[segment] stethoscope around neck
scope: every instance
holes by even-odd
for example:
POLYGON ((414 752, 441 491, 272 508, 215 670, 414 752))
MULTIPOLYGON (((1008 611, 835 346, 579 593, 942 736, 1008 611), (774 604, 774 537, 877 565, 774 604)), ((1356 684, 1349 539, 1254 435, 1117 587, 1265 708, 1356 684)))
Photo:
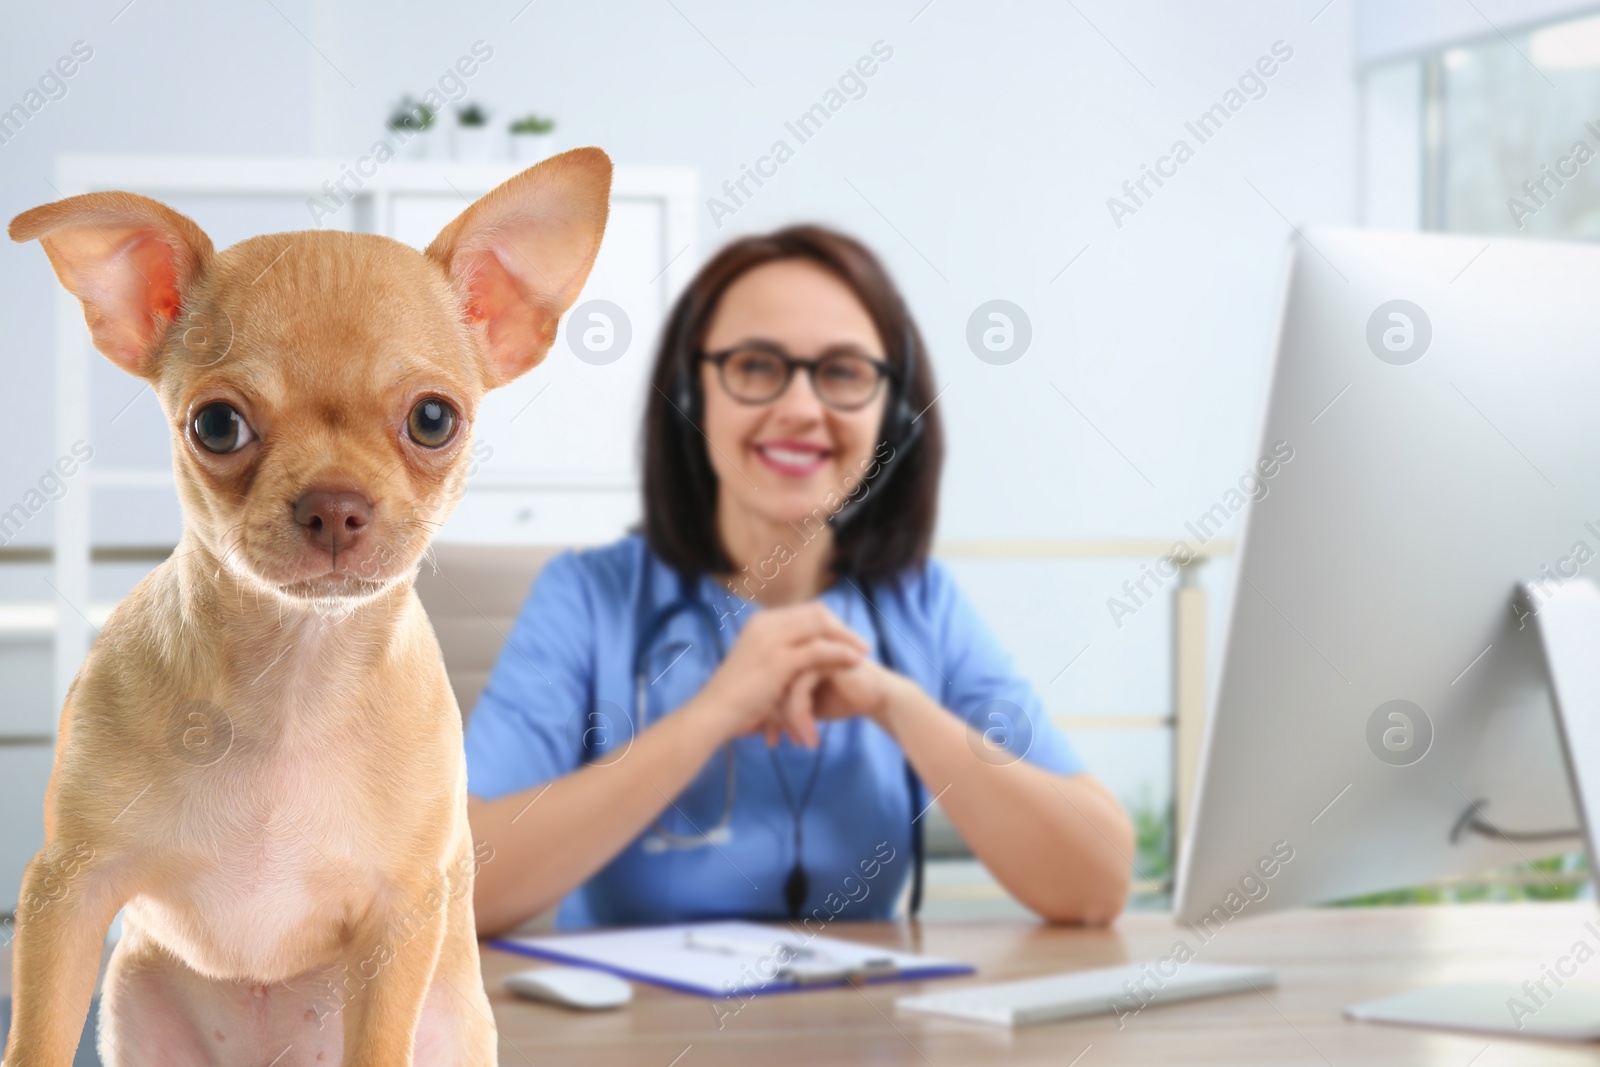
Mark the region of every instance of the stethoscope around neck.
MULTIPOLYGON (((686 612, 699 616, 720 665, 726 657, 725 616, 719 618, 708 603, 695 592, 693 579, 677 571, 677 599, 653 612, 647 612, 652 601, 654 561, 647 552, 636 614, 636 639, 632 665, 634 705, 633 729, 635 736, 648 725, 648 691, 655 680, 649 677, 650 655, 658 639, 678 616, 686 612)), ((725 770, 724 806, 716 823, 709 828, 695 827, 691 834, 668 829, 657 818, 640 844, 647 854, 719 846, 730 840, 736 778, 734 745, 731 741, 722 747, 725 770)), ((918 781, 908 760, 904 767, 911 815, 911 835, 914 866, 909 912, 914 916, 921 904, 923 874, 923 841, 918 804, 918 781)), ((892 671, 898 669, 870 583, 857 586, 866 603, 883 666, 892 671)), ((800 855, 800 825, 805 803, 804 798, 798 810, 790 809, 795 822, 796 865, 785 895, 797 889, 792 883, 796 872, 802 875, 797 895, 804 897, 803 859, 800 855)), ((820 775, 824 748, 819 747, 814 775, 820 775)))

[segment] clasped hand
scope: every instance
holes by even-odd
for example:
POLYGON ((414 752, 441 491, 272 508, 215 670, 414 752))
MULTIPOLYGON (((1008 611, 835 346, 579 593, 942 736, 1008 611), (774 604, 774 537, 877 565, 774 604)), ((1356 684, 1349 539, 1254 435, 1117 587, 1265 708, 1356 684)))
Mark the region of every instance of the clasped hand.
POLYGON ((746 626, 700 696, 716 714, 728 738, 762 732, 771 746, 783 735, 811 748, 819 742, 818 721, 864 714, 883 725, 883 716, 902 679, 870 658, 866 642, 819 602, 807 603, 759 611, 746 626))

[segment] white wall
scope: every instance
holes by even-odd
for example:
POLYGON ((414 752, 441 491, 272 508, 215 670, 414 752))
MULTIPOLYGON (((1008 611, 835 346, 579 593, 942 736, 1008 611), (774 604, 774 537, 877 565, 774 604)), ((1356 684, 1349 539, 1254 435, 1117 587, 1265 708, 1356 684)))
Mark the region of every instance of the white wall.
MULTIPOLYGON (((113 0, 89 10, 33 5, 13 14, 0 41, 0 107, 10 106, 77 39, 93 45, 93 57, 0 153, 0 215, 49 201, 51 157, 67 150, 359 156, 378 134, 388 105, 402 90, 421 91, 480 38, 495 50, 469 87, 500 119, 529 108, 554 113, 567 144, 599 143, 621 162, 697 165, 709 194, 784 137, 797 153, 720 229, 701 211, 701 246, 796 219, 822 219, 862 235, 890 262, 928 336, 951 446, 941 533, 945 538, 1169 537, 1216 501, 1251 462, 1284 244, 1291 225, 1353 222, 1356 208, 1356 99, 1350 5, 1325 0, 994 5, 946 0, 777 7, 697 0, 586 4, 502 2, 451 5, 290 0, 222 7, 189 0, 113 0), (963 339, 973 308, 996 297, 1020 304, 1032 321, 1032 348, 1008 367, 980 362, 963 339), (784 128, 880 40, 894 53, 810 143, 799 145, 784 128), (1278 40, 1294 54, 1205 145, 1183 127, 1220 98, 1278 40), (1119 229, 1105 203, 1181 137, 1196 153, 1119 229)), ((1048 694, 1057 712, 1165 711, 1164 604, 1117 631, 1103 603, 1139 566, 1116 561, 1080 570, 965 567, 975 594, 1034 675, 1049 679, 1089 640, 1094 647, 1048 694), (1029 582, 1065 600, 1043 606, 1029 582)), ((51 459, 51 276, 36 246, 0 246, 10 444, 0 462, 0 510, 16 500, 51 459)), ((1164 774, 1165 740, 1108 734, 1079 740, 1124 787, 1164 774)), ((95 423, 114 442, 123 425, 159 425, 148 394, 112 427, 110 418, 138 386, 98 366, 95 423)), ((46 599, 34 574, 0 576, 0 596, 46 599)), ((309 226, 292 204, 262 211, 262 228, 309 226)), ((250 217, 200 218, 231 239, 253 232, 250 217)), ((47 542, 50 517, 41 513, 17 543, 47 542)), ((1220 591, 1227 568, 1215 565, 1207 582, 1220 591)))

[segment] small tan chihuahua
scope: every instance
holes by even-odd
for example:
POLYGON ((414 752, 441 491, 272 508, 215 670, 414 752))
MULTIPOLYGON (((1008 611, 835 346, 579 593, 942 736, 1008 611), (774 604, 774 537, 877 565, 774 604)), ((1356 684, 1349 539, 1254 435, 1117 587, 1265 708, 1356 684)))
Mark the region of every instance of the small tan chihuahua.
POLYGON ((519 174, 471 205, 421 253, 384 237, 321 230, 251 238, 218 254, 194 222, 151 199, 114 191, 74 197, 27 211, 9 225, 14 241, 40 240, 63 286, 81 300, 95 346, 121 368, 150 382, 168 419, 185 531, 178 548, 114 610, 67 695, 46 803, 46 843, 24 874, 14 947, 13 1018, 4 1067, 69 1067, 80 1036, 111 919, 126 908, 102 994, 98 1048, 107 1067, 397 1067, 484 1067, 497 1061, 497 1037, 481 977, 470 888, 476 860, 468 829, 461 718, 413 580, 430 539, 463 493, 478 400, 541 362, 594 263, 606 222, 612 165, 600 149, 568 151, 519 174))

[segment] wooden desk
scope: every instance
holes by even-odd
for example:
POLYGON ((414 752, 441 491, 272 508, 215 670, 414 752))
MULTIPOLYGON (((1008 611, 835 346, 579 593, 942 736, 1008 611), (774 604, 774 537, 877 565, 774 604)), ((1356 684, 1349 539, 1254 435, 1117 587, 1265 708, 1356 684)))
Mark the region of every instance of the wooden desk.
MULTIPOLYGON (((483 971, 501 1035, 500 1067, 710 1067, 894 1065, 952 1067, 1034 1064, 1061 1067, 1215 1064, 1326 1067, 1420 1067, 1600 1064, 1600 1047, 1452 1034, 1348 1022, 1340 1015, 1345 1005, 1425 984, 1461 979, 1535 980, 1580 939, 1600 949, 1600 936, 1583 926, 1600 918, 1592 902, 1299 911, 1235 921, 1207 944, 1162 914, 1125 915, 1111 930, 1085 931, 1017 923, 929 924, 918 928, 888 924, 834 924, 828 934, 964 960, 979 967, 978 977, 889 984, 754 998, 720 1030, 708 1001, 640 984, 629 1008, 603 1014, 579 1014, 515 998, 500 983, 506 973, 541 965, 531 958, 484 948, 483 971), (892 1002, 908 992, 1159 958, 1182 937, 1203 961, 1270 965, 1280 976, 1276 989, 1153 1008, 1121 1021, 1110 1015, 1013 1030, 898 1013, 892 1002)), ((1599 955, 1580 968, 1575 980, 1600 983, 1599 955)), ((9 992, 10 952, 0 949, 0 992, 9 992)))
MULTIPOLYGON (((1600 916, 1593 903, 1303 910, 1235 921, 1207 944, 1163 914, 1127 914, 1108 931, 1086 931, 1021 924, 939 924, 916 928, 887 924, 834 924, 828 934, 967 961, 979 967, 978 977, 755 997, 720 1030, 708 1001, 640 984, 628 1009, 585 1016, 515 998, 500 983, 506 973, 541 965, 538 960, 484 948, 484 971, 501 1035, 500 1067, 588 1065, 666 1067, 889 1064, 935 1067, 1006 1064, 1094 1067, 1117 1065, 1227 1064, 1497 1067, 1514 1064, 1600 1064, 1600 1047, 1462 1035, 1349 1022, 1341 1016, 1345 1005, 1421 985, 1459 979, 1533 979, 1581 939, 1600 950, 1600 937, 1583 927, 1600 916), (1271 990, 1147 1009, 1122 1021, 1108 1015, 1014 1031, 896 1012, 892 1002, 908 992, 1154 959, 1167 954, 1181 936, 1204 962, 1266 964, 1278 970, 1279 986, 1271 990)), ((1600 983, 1599 956, 1580 969, 1577 979, 1600 983)))

